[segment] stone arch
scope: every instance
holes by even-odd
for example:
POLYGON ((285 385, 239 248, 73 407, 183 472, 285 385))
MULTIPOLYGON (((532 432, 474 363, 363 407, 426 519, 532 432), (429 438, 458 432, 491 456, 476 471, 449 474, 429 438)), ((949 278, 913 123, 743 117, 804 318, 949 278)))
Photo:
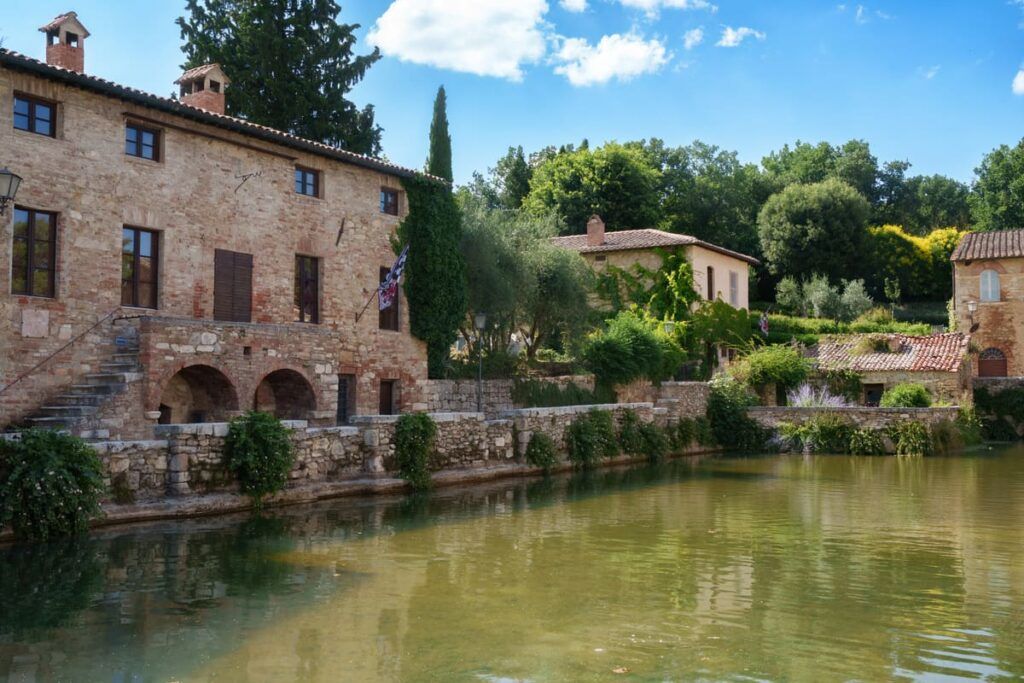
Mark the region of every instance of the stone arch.
POLYGON ((220 422, 229 420, 232 413, 239 410, 239 403, 236 389, 225 374, 212 366, 198 364, 184 367, 174 374, 164 385, 159 401, 161 414, 160 423, 183 423, 220 422))
POLYGON ((998 348, 990 347, 980 353, 978 359, 978 375, 981 377, 1007 377, 1007 359, 1005 354, 998 348))
POLYGON ((271 413, 280 419, 299 420, 310 420, 316 410, 316 394, 313 387, 303 374, 295 370, 285 368, 273 371, 264 376, 257 386, 254 396, 253 405, 255 410, 271 413))

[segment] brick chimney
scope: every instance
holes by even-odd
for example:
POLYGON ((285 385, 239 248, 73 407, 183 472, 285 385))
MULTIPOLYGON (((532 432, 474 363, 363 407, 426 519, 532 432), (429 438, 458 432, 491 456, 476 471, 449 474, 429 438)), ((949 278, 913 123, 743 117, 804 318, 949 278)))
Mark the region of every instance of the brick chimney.
POLYGON ((225 114, 225 91, 230 81, 224 73, 219 64, 207 64, 186 71, 175 83, 180 86, 180 98, 182 103, 219 114, 225 114))
POLYGON ((595 214, 587 221, 587 246, 602 246, 605 242, 605 223, 599 216, 595 214))
POLYGON ((84 73, 84 41, 90 34, 78 20, 76 13, 72 11, 60 15, 38 30, 46 34, 46 60, 47 64, 60 67, 80 73, 84 73))

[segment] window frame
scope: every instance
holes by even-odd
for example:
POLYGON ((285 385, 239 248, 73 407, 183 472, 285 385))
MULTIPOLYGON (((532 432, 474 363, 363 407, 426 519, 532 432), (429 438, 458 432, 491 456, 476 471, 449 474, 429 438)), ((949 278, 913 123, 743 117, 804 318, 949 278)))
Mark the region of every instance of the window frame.
POLYGON ((735 271, 728 271, 729 277, 729 296, 730 304, 737 309, 739 306, 739 274, 735 271))
POLYGON ((25 237, 19 237, 14 233, 12 241, 11 266, 11 294, 17 296, 26 296, 52 299, 56 299, 57 245, 57 213, 53 212, 33 209, 15 204, 15 218, 18 211, 23 211, 28 213, 27 230, 25 237), (48 256, 50 267, 40 268, 35 265, 35 248, 37 241, 34 228, 38 215, 45 215, 49 217, 49 251, 48 256), (15 267, 14 244, 19 241, 24 241, 26 250, 24 267, 25 275, 25 291, 15 291, 15 267), (39 293, 34 290, 35 272, 48 272, 47 285, 48 293, 39 293))
POLYGON ((379 205, 380 213, 397 217, 400 213, 400 190, 385 186, 380 187, 380 203, 379 205), (387 201, 386 197, 394 197, 393 202, 387 201))
POLYGON ((318 257, 300 254, 295 254, 294 304, 298 312, 296 323, 320 324, 320 281, 321 259, 318 257), (308 303, 312 303, 312 312, 307 316, 306 307, 303 294, 307 291, 305 286, 311 286, 312 297, 308 303))
POLYGON ((12 106, 12 129, 55 139, 57 126, 57 102, 17 92, 13 95, 12 106), (48 133, 37 130, 36 125, 39 119, 37 112, 39 106, 47 107, 50 111, 50 129, 48 133), (17 126, 17 119, 19 115, 16 110, 19 100, 27 102, 30 108, 27 115, 28 125, 27 129, 17 126))
POLYGON ((395 379, 381 379, 379 383, 378 394, 378 410, 380 415, 396 415, 399 411, 399 381, 395 379), (388 387, 389 401, 389 405, 385 410, 384 403, 385 386, 388 387))
POLYGON ((159 306, 160 260, 160 232, 145 228, 129 225, 122 225, 122 240, 121 257, 122 261, 121 284, 121 306, 153 310, 157 310, 159 306), (141 247, 142 232, 150 234, 151 254, 147 258, 151 258, 153 278, 151 282, 142 283, 140 279, 140 273, 141 247), (152 284, 151 302, 142 303, 140 296, 140 284, 152 284), (126 280, 124 270, 125 256, 130 254, 132 258, 132 276, 130 280, 126 280), (127 231, 134 232, 131 252, 125 252, 124 247, 124 238, 127 231), (125 302, 125 283, 130 283, 131 289, 131 301, 125 302))
POLYGON ((715 286, 715 270, 713 266, 706 266, 706 273, 707 299, 707 301, 716 301, 715 286))
POLYGON ((1001 301, 1001 279, 999 273, 995 270, 990 268, 982 271, 979 277, 979 298, 981 302, 990 303, 1001 301), (991 291, 994 282, 994 297, 991 291), (988 276, 988 281, 985 277, 988 276))
POLYGON ((294 166, 294 173, 293 177, 295 194, 308 197, 317 198, 322 198, 322 182, 321 173, 319 170, 299 165, 294 166), (313 182, 313 193, 311 194, 305 191, 309 184, 307 176, 312 178, 313 182))
MULTIPOLYGON (((395 297, 391 305, 385 309, 378 308, 378 329, 391 332, 401 332, 401 326, 400 304, 402 291, 400 283, 397 288, 395 297)), ((380 266, 379 284, 383 284, 391 269, 385 266, 380 266)))
POLYGON ((124 154, 131 157, 156 162, 162 161, 162 132, 160 129, 149 127, 133 121, 126 121, 125 128, 125 147, 124 154), (149 132, 153 137, 153 157, 148 157, 143 154, 143 148, 142 135, 149 132), (129 130, 135 130, 136 138, 133 144, 136 146, 136 153, 128 152, 128 134, 129 130))

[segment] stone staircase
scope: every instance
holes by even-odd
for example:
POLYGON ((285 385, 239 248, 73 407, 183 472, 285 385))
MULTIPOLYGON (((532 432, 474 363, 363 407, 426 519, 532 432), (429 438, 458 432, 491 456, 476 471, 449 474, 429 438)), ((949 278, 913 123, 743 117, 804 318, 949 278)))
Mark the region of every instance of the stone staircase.
POLYGON ((139 360, 139 346, 137 336, 117 337, 117 343, 108 357, 98 364, 98 371, 84 375, 79 382, 72 385, 64 393, 52 398, 43 406, 23 421, 28 426, 68 431, 88 440, 100 440, 110 438, 109 430, 95 427, 95 418, 105 404, 117 395, 127 390, 130 385, 143 377, 139 360))

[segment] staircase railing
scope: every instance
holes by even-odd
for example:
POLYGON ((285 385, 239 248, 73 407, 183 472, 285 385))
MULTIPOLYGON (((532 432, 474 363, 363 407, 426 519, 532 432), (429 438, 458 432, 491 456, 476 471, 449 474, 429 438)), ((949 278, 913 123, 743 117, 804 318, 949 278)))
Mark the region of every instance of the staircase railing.
POLYGON ((63 352, 105 322, 113 317, 120 309, 119 307, 112 310, 98 320, 85 330, 71 339, 66 343, 27 371, 8 384, 0 388, 0 394, 2 394, 34 373, 56 356, 63 352))

